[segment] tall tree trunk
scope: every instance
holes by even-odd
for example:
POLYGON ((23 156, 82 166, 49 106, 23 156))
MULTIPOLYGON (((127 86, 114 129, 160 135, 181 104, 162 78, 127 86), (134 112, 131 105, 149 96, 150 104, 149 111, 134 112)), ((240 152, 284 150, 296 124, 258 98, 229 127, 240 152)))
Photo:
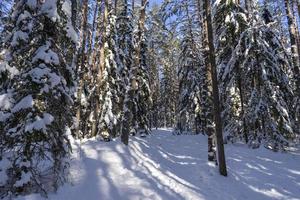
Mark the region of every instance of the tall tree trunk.
MULTIPOLYGON (((241 109, 241 113, 243 120, 243 129, 245 142, 247 145, 248 141, 248 129, 246 121, 244 114, 245 114, 244 99, 243 84, 242 76, 241 78, 242 73, 239 62, 238 61, 236 65, 237 73, 237 84, 239 91, 240 101, 241 109)), ((245 0, 245 7, 248 12, 247 15, 248 18, 249 16, 250 7, 249 2, 250 0, 245 0)), ((238 2, 239 4, 241 3, 239 2, 238 2)))
POLYGON ((292 10, 290 6, 290 1, 288 0, 284 0, 285 4, 286 14, 287 14, 287 18, 289 29, 290 40, 292 56, 293 66, 293 71, 296 82, 297 91, 296 95, 300 96, 300 81, 299 64, 298 51, 297 47, 297 43, 296 39, 297 39, 296 33, 295 24, 293 17, 292 10))
MULTIPOLYGON (((133 68, 129 71, 133 74, 130 80, 130 87, 129 91, 126 91, 125 103, 127 107, 127 112, 124 113, 124 117, 130 122, 126 123, 123 131, 122 129, 121 141, 126 145, 128 145, 129 135, 129 131, 125 131, 130 129, 129 125, 130 126, 133 126, 137 117, 131 115, 135 115, 135 113, 129 113, 130 111, 133 112, 135 108, 134 109, 135 105, 132 103, 136 100, 135 96, 137 95, 138 86, 138 82, 137 77, 140 69, 141 63, 141 52, 142 36, 145 31, 146 7, 147 0, 141 0, 141 6, 140 15, 138 23, 138 27, 137 42, 134 52, 135 51, 134 61, 133 68)), ((127 5, 127 1, 125 1, 126 3, 127 5)))
MULTIPOLYGON (((128 145, 129 140, 129 136, 132 126, 132 120, 133 112, 132 114, 133 106, 134 106, 131 100, 133 99, 134 91, 131 84, 132 84, 130 78, 129 79, 130 88, 125 90, 125 95, 123 111, 124 113, 123 112, 121 135, 121 141, 126 145, 128 145)), ((124 1, 123 4, 125 13, 126 16, 127 14, 128 9, 127 4, 127 0, 122 0, 124 1)), ((131 70, 132 65, 131 65, 129 69, 129 76, 132 69, 131 70)))
POLYGON ((249 3, 251 2, 248 2, 252 0, 244 0, 245 8, 248 12, 250 11, 250 7, 249 3))
POLYGON ((297 4, 298 14, 299 19, 300 17, 300 1, 298 0, 297 0, 297 4))
POLYGON ((108 0, 104 0, 104 9, 103 24, 102 29, 103 27, 102 34, 102 35, 100 47, 100 53, 98 70, 95 87, 96 87, 95 96, 95 107, 93 119, 92 132, 92 136, 96 136, 98 132, 98 126, 97 128, 98 122, 98 116, 100 112, 100 103, 101 83, 103 72, 105 68, 105 49, 106 37, 105 33, 107 25, 108 15, 108 7, 109 3, 108 0))
POLYGON ((204 102, 202 104, 202 111, 204 114, 203 124, 203 128, 205 132, 208 136, 208 161, 216 161, 216 154, 214 146, 214 136, 213 117, 211 114, 210 108, 212 108, 211 101, 212 87, 211 83, 212 81, 211 74, 209 73, 211 66, 211 65, 209 61, 208 51, 209 47, 208 40, 208 29, 206 21, 207 21, 206 6, 203 2, 202 7, 203 5, 202 10, 200 4, 201 6, 200 0, 198 0, 198 6, 199 6, 198 10, 200 20, 200 24, 203 26, 202 31, 202 45, 204 49, 205 65, 203 71, 205 77, 203 82, 203 86, 201 94, 202 97, 204 102), (202 15, 199 13, 203 13, 202 15))
POLYGON ((82 94, 84 83, 84 78, 86 57, 85 53, 87 34, 87 25, 88 5, 88 0, 84 0, 82 5, 83 7, 81 31, 81 46, 79 54, 79 58, 77 70, 79 79, 79 87, 77 93, 77 105, 76 118, 78 125, 77 123, 76 132, 76 136, 79 137, 79 133, 81 128, 81 102, 82 94))
POLYGON ((219 170, 221 175, 226 176, 227 176, 227 172, 225 158, 223 139, 222 128, 221 113, 219 97, 218 86, 217 73, 216 66, 215 53, 212 23, 211 10, 211 5, 209 0, 205 0, 204 2, 205 12, 205 21, 207 29, 207 38, 209 49, 209 55, 210 71, 212 78, 213 95, 214 113, 214 118, 216 126, 216 132, 217 150, 218 156, 219 170))
MULTIPOLYGON (((90 39, 89 44, 90 44, 89 47, 88 54, 89 56, 92 55, 93 45, 92 45, 93 43, 94 35, 97 23, 97 16, 99 4, 97 0, 96 5, 93 15, 93 20, 90 39)), ((90 59, 91 61, 90 65, 92 65, 92 58, 90 59)))
MULTIPOLYGON (((297 4, 297 1, 298 1, 300 7, 300 2, 297 0, 293 0, 292 1, 292 9, 293 7, 292 11, 293 19, 295 27, 296 37, 297 48, 299 61, 300 62, 300 33, 299 26, 300 10, 297 9, 300 9, 297 4)), ((298 64, 300 65, 300 63, 298 64)))
POLYGON ((118 0, 115 0, 114 10, 115 12, 116 17, 117 15, 117 14, 118 8, 117 10, 118 6, 118 0))
POLYGON ((241 110, 241 114, 243 121, 243 132, 246 145, 248 142, 248 130, 246 120, 244 114, 245 114, 244 101, 244 96, 242 80, 242 72, 240 67, 240 63, 238 61, 236 65, 237 73, 237 83, 239 91, 240 100, 241 110))
MULTIPOLYGON (((101 4, 100 0, 96 0, 96 6, 94 12, 93 18, 92 31, 90 40, 90 44, 88 52, 89 57, 90 56, 89 60, 89 64, 91 75, 90 73, 89 82, 90 86, 94 86, 92 85, 95 84, 95 77, 97 74, 96 62, 95 55, 97 54, 98 50, 98 46, 99 42, 97 41, 99 38, 99 28, 100 24, 98 20, 101 15, 101 9, 99 8, 101 4), (92 45, 93 41, 94 39, 94 45, 92 45), (95 40, 94 38, 95 34, 96 35, 95 40)), ((93 117, 91 123, 91 136, 96 136, 95 132, 97 131, 96 126, 96 119, 94 119, 94 114, 96 105, 95 93, 94 91, 90 99, 90 111, 89 109, 90 115, 92 115, 93 117)))
POLYGON ((287 18, 289 29, 290 40, 292 57, 293 67, 292 69, 296 86, 295 91, 295 97, 296 97, 294 102, 295 108, 295 120, 296 118, 295 124, 295 128, 298 133, 299 133, 300 123, 300 116, 299 112, 300 106, 300 71, 299 73, 300 68, 299 59, 299 55, 297 47, 297 43, 296 39, 297 39, 296 33, 295 24, 291 7, 290 6, 290 0, 284 0, 287 17, 287 18))
POLYGON ((134 15, 135 5, 135 0, 132 0, 132 12, 134 15))
POLYGON ((77 26, 76 21, 77 17, 77 13, 78 7, 77 8, 78 3, 77 0, 71 0, 72 4, 72 12, 71 21, 74 28, 76 31, 77 26))

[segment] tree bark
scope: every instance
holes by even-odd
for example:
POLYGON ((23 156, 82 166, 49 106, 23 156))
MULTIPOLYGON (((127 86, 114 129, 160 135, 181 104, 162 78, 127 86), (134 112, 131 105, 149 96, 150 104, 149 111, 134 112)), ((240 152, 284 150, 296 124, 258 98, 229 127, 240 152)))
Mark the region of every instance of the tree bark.
POLYGON ((106 36, 105 34, 107 25, 108 13, 108 8, 109 4, 108 0, 104 0, 104 7, 103 26, 102 35, 100 47, 100 55, 99 59, 98 72, 97 74, 95 88, 96 86, 95 97, 95 107, 93 119, 92 132, 92 136, 96 136, 98 132, 97 121, 98 123, 98 115, 100 111, 100 99, 101 87, 101 83, 103 72, 105 68, 105 50, 106 36))
POLYGON ((79 54, 79 60, 77 69, 79 78, 79 87, 77 93, 77 109, 76 114, 77 124, 78 122, 76 129, 76 136, 79 137, 79 133, 81 128, 81 103, 82 94, 84 83, 84 78, 85 66, 86 58, 85 51, 87 35, 87 25, 88 5, 88 0, 84 0, 82 5, 83 7, 81 31, 81 48, 79 54))
POLYGON ((295 82, 296 86, 295 91, 295 97, 296 97, 294 101, 295 108, 294 109, 296 110, 295 115, 296 122, 295 123, 296 130, 299 134, 300 120, 300 114, 296 111, 299 109, 300 105, 300 71, 299 56, 298 58, 299 54, 297 47, 297 43, 296 38, 297 40, 296 33, 295 24, 292 13, 292 10, 290 6, 290 2, 289 0, 285 0, 285 6, 287 17, 289 30, 291 49, 293 66, 292 69, 295 82))
POLYGON ((202 25, 202 45, 204 49, 205 65, 204 73, 205 79, 202 84, 203 84, 202 92, 201 93, 203 97, 203 101, 202 110, 205 116, 203 124, 203 128, 206 133, 208 137, 208 161, 216 161, 216 155, 214 141, 214 132, 213 121, 212 123, 213 118, 211 115, 211 110, 210 112, 211 104, 210 99, 212 91, 211 82, 212 82, 211 73, 209 73, 211 66, 208 54, 209 54, 208 33, 208 29, 206 21, 207 21, 206 6, 205 2, 202 5, 202 11, 200 4, 201 6, 200 0, 198 0, 199 12, 198 10, 200 21, 200 25, 202 25), (205 13, 202 16, 201 13, 205 13))
POLYGON ((227 173, 225 157, 223 139, 222 128, 221 113, 219 97, 218 86, 217 75, 216 64, 215 55, 214 40, 212 24, 211 9, 211 5, 209 0, 205 0, 204 2, 205 12, 205 21, 207 28, 207 38, 209 49, 209 55, 210 71, 212 78, 213 95, 214 113, 214 118, 216 126, 216 132, 217 150, 218 156, 219 170, 221 175, 226 176, 227 176, 227 173))
POLYGON ((299 7, 300 5, 300 2, 297 0, 296 0, 292 0, 292 14, 295 28, 296 38, 297 47, 299 62, 299 66, 300 64, 300 32, 298 23, 299 23, 300 12, 299 8, 300 9, 297 4, 297 1, 298 1, 299 7), (298 19, 297 17, 298 15, 298 19))
POLYGON ((135 5, 135 0, 132 0, 132 11, 134 15, 135 5))
POLYGON ((77 7, 78 3, 77 0, 71 0, 72 4, 72 14, 71 18, 72 24, 74 29, 76 30, 77 26, 76 22, 77 16, 77 9, 78 11, 77 7))

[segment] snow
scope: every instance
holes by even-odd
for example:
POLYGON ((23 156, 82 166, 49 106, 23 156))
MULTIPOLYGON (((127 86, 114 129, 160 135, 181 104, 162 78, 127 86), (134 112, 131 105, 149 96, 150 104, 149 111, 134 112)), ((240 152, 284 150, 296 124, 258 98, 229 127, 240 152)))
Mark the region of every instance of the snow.
POLYGON ((5 93, 1 95, 0 96, 0 109, 3 110, 9 110, 12 106, 13 105, 12 98, 12 94, 10 93, 5 93))
POLYGON ((6 93, 0 95, 0 122, 4 122, 5 121, 9 118, 11 114, 10 115, 9 111, 12 107, 14 103, 14 100, 12 96, 12 92, 10 91, 6 93))
POLYGON ((18 31, 16 31, 13 36, 13 38, 11 44, 13 47, 19 44, 19 41, 22 40, 26 42, 28 41, 29 37, 27 33, 20 30, 18 31))
POLYGON ((7 113, 0 111, 0 122, 3 122, 7 120, 11 115, 10 113, 7 113))
POLYGON ((37 0, 27 0, 26 4, 32 9, 36 8, 37 2, 37 0))
POLYGON ((33 106, 34 102, 32 96, 33 95, 29 95, 27 96, 22 99, 12 108, 12 112, 15 113, 23 109, 30 108, 33 106))
POLYGON ((0 186, 4 184, 5 184, 5 181, 6 183, 8 176, 7 178, 6 170, 10 165, 11 163, 6 158, 2 158, 2 160, 0 160, 0 186))
POLYGON ((30 181, 31 177, 31 175, 28 171, 28 173, 25 173, 22 171, 21 179, 17 181, 16 182, 14 185, 15 187, 19 187, 22 186, 30 181))
MULTIPOLYGON (((217 166, 212 163, 207 162, 207 138, 202 135, 193 136, 189 135, 173 135, 170 129, 153 130, 153 134, 145 138, 131 137, 128 147, 124 146, 118 139, 109 143, 105 143, 97 139, 83 140, 72 140, 73 150, 70 173, 70 184, 66 184, 59 189, 56 194, 49 194, 49 199, 54 200, 68 199, 77 200, 85 199, 94 200, 100 199, 107 200, 173 200, 177 199, 196 200, 206 199, 210 200, 239 199, 271 200, 276 199, 300 199, 300 170, 299 166, 300 160, 300 150, 284 153, 275 153, 263 148, 253 150, 242 144, 225 144, 229 177, 224 177, 219 175, 217 166)), ((39 195, 35 194, 17 198, 19 200, 36 200, 43 198, 39 195)))
POLYGON ((67 37, 69 37, 75 44, 78 40, 78 35, 76 31, 75 31, 73 26, 71 22, 72 12, 71 4, 72 6, 72 4, 70 0, 65 0, 62 6, 62 9, 63 11, 66 15, 68 19, 67 24, 65 28, 65 29, 67 33, 67 37))
POLYGON ((43 87, 41 92, 49 92, 49 89, 51 89, 60 84, 61 82, 61 78, 57 73, 53 72, 52 73, 50 68, 49 68, 44 64, 40 64, 39 67, 34 68, 28 72, 34 82, 39 83, 43 83, 48 82, 48 84, 44 84, 46 85, 43 87))
POLYGON ((21 14, 20 14, 17 20, 17 24, 18 26, 20 22, 23 22, 21 21, 28 19, 26 18, 31 18, 31 14, 27 11, 26 10, 21 14))
POLYGON ((42 60, 43 61, 47 64, 51 64, 58 65, 59 63, 59 59, 57 54, 50 49, 51 44, 48 40, 46 43, 46 44, 38 48, 34 57, 32 58, 32 62, 34 63, 38 61, 38 60, 42 60))
POLYGON ((27 123, 25 127, 25 132, 30 132, 30 133, 34 131, 32 130, 41 130, 45 132, 46 132, 46 126, 51 124, 53 122, 54 118, 51 114, 47 113, 43 113, 43 117, 42 118, 38 116, 36 116, 35 121, 31 123, 27 123))
MULTIPOLYGON (((19 70, 15 67, 14 66, 12 67, 9 66, 7 62, 0 62, 0 73, 1 73, 4 72, 9 72, 9 77, 11 78, 15 77, 14 76, 19 74, 19 70)), ((0 78, 2 75, 0 74, 0 78)))
POLYGON ((67 33, 67 37, 69 37, 75 44, 78 40, 78 35, 76 31, 74 29, 71 23, 71 21, 70 23, 68 20, 67 25, 65 29, 67 33))
POLYGON ((43 3, 41 7, 41 12, 46 14, 48 18, 49 17, 53 22, 56 22, 56 20, 60 20, 60 16, 58 15, 57 8, 57 0, 43 0, 43 3))
POLYGON ((72 15, 72 11, 70 10, 72 10, 71 6, 72 4, 70 0, 65 0, 62 6, 62 10, 64 11, 67 16, 67 17, 71 17, 72 15))

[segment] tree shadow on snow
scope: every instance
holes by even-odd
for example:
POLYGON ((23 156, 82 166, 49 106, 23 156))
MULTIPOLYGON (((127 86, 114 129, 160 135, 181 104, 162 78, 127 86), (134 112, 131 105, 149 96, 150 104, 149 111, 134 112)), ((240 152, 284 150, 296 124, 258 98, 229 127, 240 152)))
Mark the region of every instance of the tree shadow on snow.
POLYGON ((80 181, 71 188, 65 199, 80 199, 78 193, 90 200, 96 199, 107 200, 157 199, 168 200, 193 199, 191 200, 204 199, 210 200, 225 199, 235 200, 244 199, 299 199, 300 173, 299 162, 299 155, 294 155, 268 152, 268 150, 252 150, 242 146, 238 147, 226 145, 227 161, 229 176, 224 178, 218 174, 218 167, 207 162, 207 145, 205 136, 174 136, 170 130, 161 130, 145 138, 131 137, 128 148, 117 141, 106 143, 95 141, 89 141, 83 144, 80 173, 83 174, 80 181), (292 157, 297 157, 293 162, 292 157))

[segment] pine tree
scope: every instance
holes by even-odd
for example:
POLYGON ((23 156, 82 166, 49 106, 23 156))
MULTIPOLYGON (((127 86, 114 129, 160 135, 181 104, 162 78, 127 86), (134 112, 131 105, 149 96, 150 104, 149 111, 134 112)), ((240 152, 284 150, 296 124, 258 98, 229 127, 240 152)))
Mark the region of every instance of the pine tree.
POLYGON ((16 2, 9 23, 15 24, 6 43, 8 65, 15 67, 15 75, 9 77, 3 84, 7 86, 1 90, 1 98, 5 98, 5 104, 1 106, 0 130, 1 134, 0 156, 2 161, 9 163, 4 170, 7 175, 7 182, 0 186, 1 190, 0 196, 10 194, 20 194, 33 191, 45 193, 44 183, 56 189, 62 180, 64 170, 67 166, 65 159, 70 150, 69 142, 67 136, 72 119, 71 113, 72 107, 73 82, 74 73, 71 65, 76 35, 71 23, 70 1, 51 1, 41 2, 20 0, 16 2), (51 183, 40 181, 47 176, 52 176, 51 183))

